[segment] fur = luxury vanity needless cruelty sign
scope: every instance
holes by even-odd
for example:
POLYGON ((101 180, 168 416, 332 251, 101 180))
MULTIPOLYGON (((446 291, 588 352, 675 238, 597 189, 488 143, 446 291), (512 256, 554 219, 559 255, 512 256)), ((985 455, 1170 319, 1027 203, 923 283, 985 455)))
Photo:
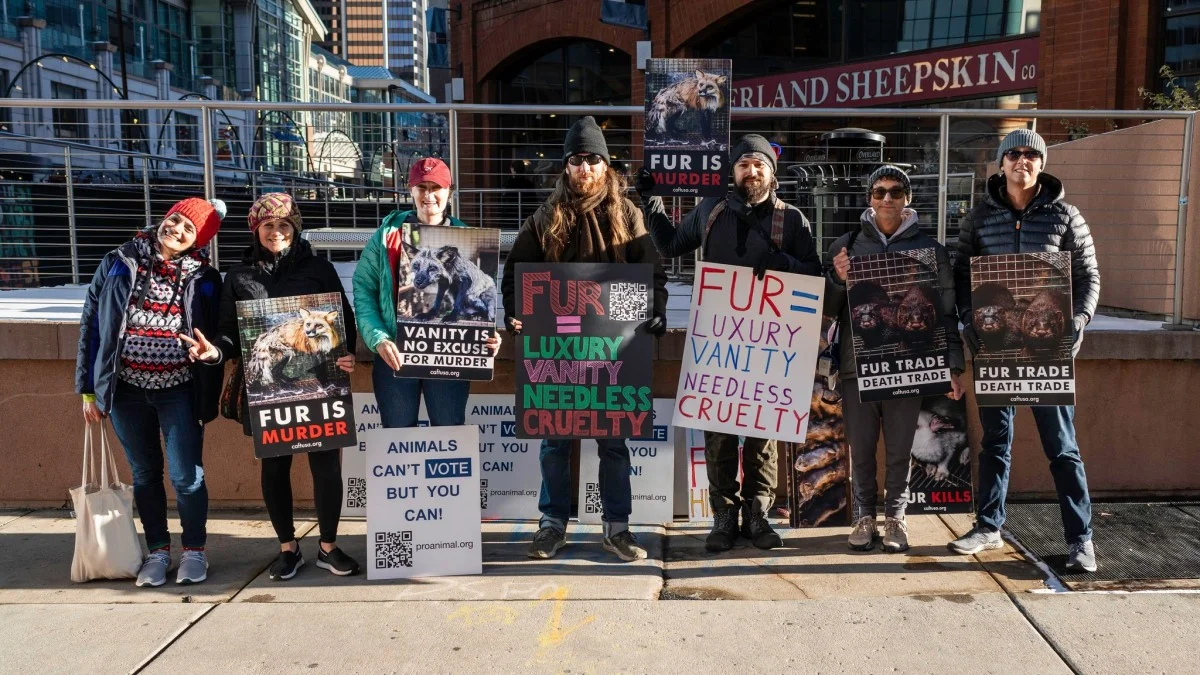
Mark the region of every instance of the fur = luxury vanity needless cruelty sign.
POLYGON ((404 255, 398 273, 396 316, 397 320, 397 342, 402 364, 397 377, 472 380, 492 380, 495 360, 483 343, 494 333, 497 301, 496 278, 499 266, 499 229, 438 226, 422 226, 413 230, 413 243, 404 242, 404 255))
POLYGON ((732 78, 732 61, 720 59, 649 59, 646 70, 646 96, 644 144, 644 166, 653 174, 656 184, 651 194, 662 196, 720 196, 725 194, 729 145, 730 115, 729 95, 732 78))
POLYGON ((336 365, 336 360, 347 354, 341 293, 318 294, 236 302, 251 428, 256 457, 263 458, 349 446, 357 444, 349 376, 336 365))

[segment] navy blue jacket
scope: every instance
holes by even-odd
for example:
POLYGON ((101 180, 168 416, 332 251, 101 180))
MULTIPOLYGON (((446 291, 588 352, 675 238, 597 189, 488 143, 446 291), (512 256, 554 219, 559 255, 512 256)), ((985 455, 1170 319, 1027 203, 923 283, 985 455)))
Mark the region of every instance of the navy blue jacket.
MULTIPOLYGON (((95 394, 98 408, 107 415, 111 410, 121 365, 120 357, 125 336, 125 324, 127 309, 131 299, 137 267, 137 255, 134 244, 130 242, 107 254, 96 271, 87 292, 81 317, 76 369, 76 392, 82 394, 95 394)), ((206 264, 186 279, 182 291, 183 330, 190 334, 193 328, 198 328, 213 341, 219 335, 218 326, 221 284, 220 273, 206 264)), ((200 423, 207 423, 217 416, 224 369, 197 362, 191 366, 195 408, 200 423)))

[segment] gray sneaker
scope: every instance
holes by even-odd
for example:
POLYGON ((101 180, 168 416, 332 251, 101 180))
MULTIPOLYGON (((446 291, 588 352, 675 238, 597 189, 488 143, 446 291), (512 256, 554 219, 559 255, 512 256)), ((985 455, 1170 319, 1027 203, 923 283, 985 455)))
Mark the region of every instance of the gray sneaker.
POLYGON ((1069 545, 1068 559, 1066 565, 1066 570, 1074 572, 1095 572, 1098 568, 1095 555, 1093 542, 1090 540, 1069 545))
POLYGON ((859 518, 854 522, 853 527, 848 539, 848 545, 852 550, 863 551, 870 551, 874 546, 874 542, 879 535, 876 523, 876 517, 867 515, 859 518))
POLYGON ((171 559, 169 551, 160 549, 152 552, 145 558, 140 569, 135 583, 137 587, 157 587, 164 584, 171 564, 171 559))
POLYGON ((904 519, 887 517, 884 524, 884 532, 882 540, 882 548, 885 552, 896 553, 907 551, 909 548, 906 523, 904 519))
POLYGON ((565 546, 565 532, 552 527, 546 526, 539 529, 535 535, 528 551, 528 557, 538 559, 549 559, 554 557, 559 550, 565 546))
POLYGON ((185 550, 181 558, 176 581, 177 584, 191 584, 206 581, 208 565, 205 553, 201 550, 185 550))
POLYGON ((953 552, 965 555, 972 555, 985 550, 991 550, 1003 548, 1004 544, 999 531, 991 532, 981 529, 977 523, 967 534, 949 543, 948 548, 953 552))
POLYGON ((631 562, 647 558, 648 553, 644 548, 637 544, 634 534, 628 530, 624 530, 609 537, 605 537, 602 542, 602 548, 616 555, 625 562, 631 562))

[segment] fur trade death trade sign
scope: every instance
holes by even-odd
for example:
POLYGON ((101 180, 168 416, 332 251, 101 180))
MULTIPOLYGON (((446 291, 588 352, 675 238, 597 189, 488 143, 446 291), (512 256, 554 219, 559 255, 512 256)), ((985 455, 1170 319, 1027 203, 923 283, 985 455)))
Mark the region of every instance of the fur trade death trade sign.
POLYGON ((971 261, 972 326, 980 342, 980 349, 973 359, 976 399, 979 406, 1050 405, 1074 405, 1074 384, 1071 264, 1069 251, 975 257, 971 261))
POLYGON ((653 427, 652 370, 653 338, 643 327, 651 312, 652 266, 647 264, 611 264, 589 263, 547 264, 516 264, 516 314, 523 324, 522 334, 516 338, 517 438, 545 439, 566 438, 637 438, 649 436, 653 427))
POLYGON ((351 446, 357 444, 349 376, 336 365, 336 359, 348 354, 342 312, 342 297, 338 292, 260 300, 239 301, 236 306, 251 427, 256 457, 262 458, 351 446))
POLYGON ((936 250, 926 249, 852 257, 847 289, 847 299, 850 307, 852 339, 856 362, 860 402, 867 402, 941 394, 951 391, 951 376, 948 359, 947 324, 942 308, 936 250))
POLYGON ((404 243, 405 257, 398 272, 397 297, 397 342, 402 364, 395 376, 415 378, 473 380, 492 380, 494 360, 483 344, 495 331, 497 296, 495 280, 499 265, 499 229, 423 226, 412 231, 413 244, 404 243))
POLYGON ((649 59, 646 71, 646 112, 644 138, 644 166, 653 174, 656 185, 651 194, 662 196, 682 195, 703 197, 724 195, 728 165, 730 114, 729 96, 732 77, 732 61, 717 59, 649 59))
POLYGON ((762 280, 757 279, 749 268, 698 262, 694 277, 691 310, 673 421, 674 426, 801 443, 805 441, 808 423, 811 386, 818 352, 824 282, 822 278, 768 271, 762 280))

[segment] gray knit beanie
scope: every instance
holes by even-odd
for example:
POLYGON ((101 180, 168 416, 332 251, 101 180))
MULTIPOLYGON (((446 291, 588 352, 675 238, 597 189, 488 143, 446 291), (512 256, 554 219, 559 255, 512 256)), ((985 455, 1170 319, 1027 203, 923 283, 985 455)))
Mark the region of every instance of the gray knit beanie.
POLYGON ((998 165, 1003 166, 1003 156, 1010 149, 1021 147, 1028 147, 1042 153, 1043 169, 1048 161, 1048 155, 1046 143, 1040 135, 1030 129, 1016 129, 1008 134, 1001 142, 996 157, 998 165))
POLYGON ((774 149, 766 138, 757 134, 747 134, 739 139, 730 154, 730 170, 742 157, 749 155, 770 166, 773 173, 777 171, 777 160, 774 149))
POLYGON ((876 183, 882 179, 888 178, 898 181, 903 185, 906 194, 910 199, 912 195, 912 190, 910 180, 906 173, 898 167, 893 165, 882 165, 871 173, 866 184, 868 196, 873 189, 876 183))

